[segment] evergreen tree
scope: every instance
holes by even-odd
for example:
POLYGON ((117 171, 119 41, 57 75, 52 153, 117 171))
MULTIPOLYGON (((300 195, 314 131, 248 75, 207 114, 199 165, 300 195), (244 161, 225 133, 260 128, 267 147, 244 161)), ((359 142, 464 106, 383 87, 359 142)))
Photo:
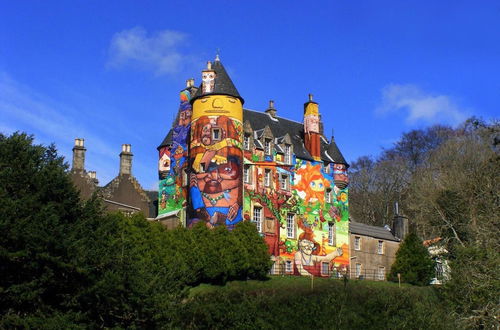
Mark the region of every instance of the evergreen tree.
POLYGON ((418 234, 411 232, 402 242, 396 254, 396 259, 391 268, 391 270, 388 276, 388 280, 397 282, 398 280, 397 274, 400 274, 402 282, 418 285, 428 285, 433 277, 435 265, 429 254, 428 250, 423 244, 421 239, 416 235, 418 234))

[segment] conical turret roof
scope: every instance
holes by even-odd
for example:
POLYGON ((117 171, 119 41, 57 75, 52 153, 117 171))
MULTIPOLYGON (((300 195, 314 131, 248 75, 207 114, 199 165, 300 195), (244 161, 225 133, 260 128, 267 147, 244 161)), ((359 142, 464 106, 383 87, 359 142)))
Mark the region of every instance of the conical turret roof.
POLYGON ((213 63, 211 69, 216 72, 214 91, 210 93, 203 94, 202 88, 201 84, 195 95, 190 99, 192 104, 196 99, 205 95, 225 95, 232 96, 236 98, 240 99, 241 103, 244 104, 244 99, 240 95, 226 71, 220 60, 219 61, 218 56, 213 63))
POLYGON ((347 166, 349 166, 339 149, 335 141, 333 135, 327 150, 328 155, 333 159, 334 163, 343 164, 347 166))

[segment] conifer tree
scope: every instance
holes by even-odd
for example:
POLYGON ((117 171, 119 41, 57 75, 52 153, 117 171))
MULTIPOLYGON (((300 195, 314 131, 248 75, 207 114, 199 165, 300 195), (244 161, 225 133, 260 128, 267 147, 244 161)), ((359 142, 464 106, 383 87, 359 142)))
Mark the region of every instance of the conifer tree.
POLYGON ((429 254, 427 248, 423 245, 422 240, 418 237, 416 233, 412 232, 402 242, 396 254, 396 259, 388 276, 388 280, 398 282, 398 273, 400 274, 402 282, 423 286, 424 285, 429 285, 434 273, 434 263, 429 254))

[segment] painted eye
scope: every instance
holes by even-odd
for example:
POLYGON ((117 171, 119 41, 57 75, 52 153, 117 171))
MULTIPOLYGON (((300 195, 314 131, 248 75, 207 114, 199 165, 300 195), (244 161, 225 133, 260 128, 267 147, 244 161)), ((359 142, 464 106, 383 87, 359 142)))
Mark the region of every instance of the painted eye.
POLYGON ((323 188, 323 184, 321 182, 319 185, 320 188, 323 188))
POLYGON ((313 188, 314 187, 316 186, 315 182, 311 182, 310 184, 313 188))
POLYGON ((233 98, 228 98, 228 101, 232 103, 236 103, 236 100, 233 98))

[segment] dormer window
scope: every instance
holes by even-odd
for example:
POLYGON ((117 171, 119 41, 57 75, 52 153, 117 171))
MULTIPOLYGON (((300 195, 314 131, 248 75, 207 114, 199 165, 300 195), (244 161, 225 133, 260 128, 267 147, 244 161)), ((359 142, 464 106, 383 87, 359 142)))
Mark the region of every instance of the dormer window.
POLYGON ((291 146, 289 145, 285 145, 285 149, 284 162, 286 164, 291 164, 291 146))
POLYGON ((266 155, 271 155, 271 140, 269 139, 265 139, 265 143, 264 148, 265 146, 264 150, 266 155))
POLYGON ((212 128, 212 139, 215 140, 220 140, 221 138, 221 129, 219 128, 212 128))
POLYGON ((250 135, 244 135, 243 145, 243 149, 246 150, 250 150, 250 135))

